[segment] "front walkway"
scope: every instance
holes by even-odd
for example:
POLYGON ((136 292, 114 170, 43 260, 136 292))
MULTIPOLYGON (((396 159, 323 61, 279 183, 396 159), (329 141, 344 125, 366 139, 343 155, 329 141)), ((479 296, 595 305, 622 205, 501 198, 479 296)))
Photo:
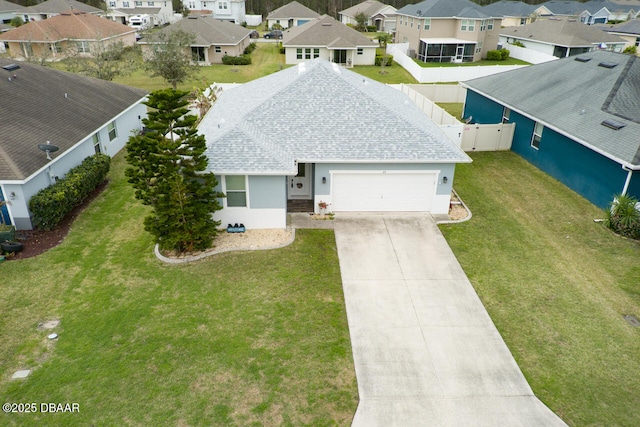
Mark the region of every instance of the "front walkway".
POLYGON ((566 426, 559 418, 536 398, 444 238, 429 214, 352 214, 338 213, 333 222, 339 258, 359 392, 360 402, 352 424, 357 427, 422 426, 566 426))

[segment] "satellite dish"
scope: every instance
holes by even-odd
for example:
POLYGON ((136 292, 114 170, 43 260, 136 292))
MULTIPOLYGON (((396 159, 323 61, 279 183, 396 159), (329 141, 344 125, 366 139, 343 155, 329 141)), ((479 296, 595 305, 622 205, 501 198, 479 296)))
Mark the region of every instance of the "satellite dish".
POLYGON ((46 152, 46 155, 48 160, 52 160, 50 153, 55 152, 59 150, 59 147, 50 144, 50 140, 49 142, 48 140, 46 144, 39 144, 38 147, 41 150, 46 152))

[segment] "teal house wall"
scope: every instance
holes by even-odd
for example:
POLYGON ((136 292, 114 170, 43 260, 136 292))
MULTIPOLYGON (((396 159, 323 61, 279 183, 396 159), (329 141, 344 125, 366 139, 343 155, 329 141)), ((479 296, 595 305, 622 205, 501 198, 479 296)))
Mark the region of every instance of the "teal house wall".
MULTIPOLYGON (((549 128, 544 128, 538 149, 531 145, 535 121, 512 110, 508 122, 516 124, 511 150, 518 154, 535 166, 563 183, 599 207, 604 208, 612 201, 614 195, 622 192, 628 174, 620 164, 549 128)), ((472 117, 472 122, 481 124, 500 123, 502 119, 504 106, 468 88, 464 112, 464 118, 472 117)), ((634 173, 627 192, 640 199, 640 171, 634 173)))

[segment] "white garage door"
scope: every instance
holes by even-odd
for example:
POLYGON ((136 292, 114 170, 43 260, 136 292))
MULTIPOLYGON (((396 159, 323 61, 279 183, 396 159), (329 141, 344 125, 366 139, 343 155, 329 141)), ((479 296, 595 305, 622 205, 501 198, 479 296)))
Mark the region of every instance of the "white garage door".
POLYGON ((356 172, 333 172, 332 177, 332 207, 334 211, 430 211, 432 200, 435 195, 437 174, 433 173, 416 173, 389 171, 360 171, 356 172))

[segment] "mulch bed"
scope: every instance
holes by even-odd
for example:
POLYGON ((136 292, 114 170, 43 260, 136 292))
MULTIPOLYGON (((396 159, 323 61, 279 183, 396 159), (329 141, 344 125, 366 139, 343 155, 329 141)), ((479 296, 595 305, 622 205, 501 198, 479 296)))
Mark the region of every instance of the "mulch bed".
POLYGON ((38 230, 22 230, 16 232, 16 239, 24 244, 24 249, 21 251, 6 257, 7 261, 30 258, 39 255, 56 246, 62 242, 68 233, 71 226, 79 214, 99 195, 104 191, 108 184, 107 180, 96 188, 93 193, 71 211, 55 229, 50 231, 38 230))

